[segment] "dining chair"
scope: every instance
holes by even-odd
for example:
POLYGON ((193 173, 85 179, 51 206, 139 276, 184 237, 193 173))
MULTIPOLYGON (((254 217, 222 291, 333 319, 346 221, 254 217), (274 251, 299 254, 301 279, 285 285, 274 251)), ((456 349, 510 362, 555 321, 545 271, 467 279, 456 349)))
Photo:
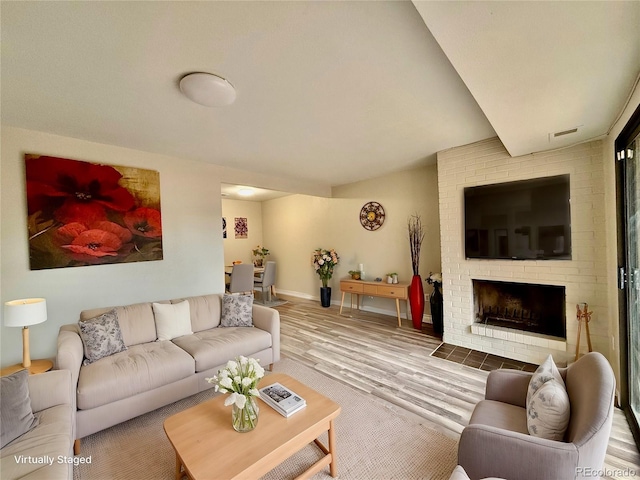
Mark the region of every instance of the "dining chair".
POLYGON ((272 287, 275 283, 276 269, 276 261, 267 261, 266 264, 265 269, 260 279, 254 281, 253 287, 255 290, 260 289, 262 293, 262 298, 264 303, 265 291, 267 292, 267 302, 271 302, 272 298, 271 293, 272 287))
POLYGON ((254 266, 251 264, 237 264, 232 267, 230 282, 228 286, 228 292, 231 293, 253 292, 254 286, 253 287, 254 279, 253 275, 254 273, 254 266))

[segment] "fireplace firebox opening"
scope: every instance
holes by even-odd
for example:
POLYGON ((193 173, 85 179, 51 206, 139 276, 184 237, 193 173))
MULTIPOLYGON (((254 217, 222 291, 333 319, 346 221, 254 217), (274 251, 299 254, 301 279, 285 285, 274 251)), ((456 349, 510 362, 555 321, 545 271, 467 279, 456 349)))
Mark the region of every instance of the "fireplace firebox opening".
POLYGON ((475 322, 482 324, 508 328, 532 333, 548 335, 566 340, 566 318, 565 287, 561 286, 481 280, 472 279, 473 287, 475 322))

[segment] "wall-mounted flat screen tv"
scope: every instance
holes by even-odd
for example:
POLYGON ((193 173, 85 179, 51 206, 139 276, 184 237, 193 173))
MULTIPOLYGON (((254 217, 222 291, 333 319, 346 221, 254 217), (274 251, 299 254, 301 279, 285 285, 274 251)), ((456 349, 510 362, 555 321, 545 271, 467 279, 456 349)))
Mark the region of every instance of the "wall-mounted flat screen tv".
POLYGON ((512 182, 464 188, 465 239, 465 254, 467 258, 504 259, 513 259, 517 260, 534 259, 550 260, 554 259, 571 260, 570 175, 562 175, 512 182))

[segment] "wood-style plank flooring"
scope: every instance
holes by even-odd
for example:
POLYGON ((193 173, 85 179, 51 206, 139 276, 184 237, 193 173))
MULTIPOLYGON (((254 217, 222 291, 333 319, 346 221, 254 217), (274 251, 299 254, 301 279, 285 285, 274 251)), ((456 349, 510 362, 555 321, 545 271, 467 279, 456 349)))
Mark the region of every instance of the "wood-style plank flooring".
MULTIPOLYGON (((296 360, 367 394, 414 413, 424 419, 431 427, 453 436, 458 436, 468 421, 476 403, 483 398, 488 372, 431 355, 441 343, 439 339, 429 334, 428 327, 422 332, 415 331, 407 320, 403 320, 403 327, 398 329, 395 317, 348 309, 340 316, 338 307, 322 308, 318 302, 289 297, 284 297, 289 303, 276 307, 281 317, 281 349, 283 356, 296 360)), ((605 463, 606 479, 629 478, 628 468, 640 477, 640 456, 625 417, 621 410, 615 409, 613 427, 605 463)))

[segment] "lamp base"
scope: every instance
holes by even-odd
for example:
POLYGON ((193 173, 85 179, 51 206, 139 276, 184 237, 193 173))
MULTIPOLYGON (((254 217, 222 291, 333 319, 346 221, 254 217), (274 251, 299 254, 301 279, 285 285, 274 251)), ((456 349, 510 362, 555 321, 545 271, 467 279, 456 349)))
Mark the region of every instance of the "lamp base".
POLYGON ((23 350, 23 361, 22 366, 28 369, 31 365, 30 353, 29 342, 29 327, 25 326, 22 330, 23 350))

